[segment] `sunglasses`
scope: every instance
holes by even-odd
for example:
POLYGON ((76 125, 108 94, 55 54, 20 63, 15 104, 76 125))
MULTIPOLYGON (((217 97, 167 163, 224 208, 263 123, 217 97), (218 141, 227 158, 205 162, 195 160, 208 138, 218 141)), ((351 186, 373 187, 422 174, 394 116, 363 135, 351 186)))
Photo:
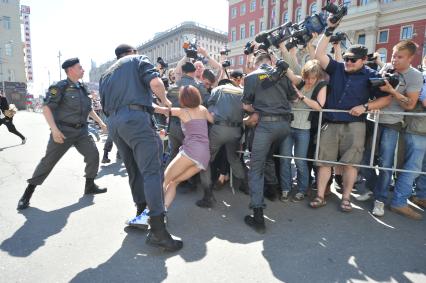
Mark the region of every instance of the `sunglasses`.
POLYGON ((344 58, 345 63, 346 62, 350 62, 349 61, 352 63, 356 63, 359 59, 360 58, 349 58, 348 57, 344 58))

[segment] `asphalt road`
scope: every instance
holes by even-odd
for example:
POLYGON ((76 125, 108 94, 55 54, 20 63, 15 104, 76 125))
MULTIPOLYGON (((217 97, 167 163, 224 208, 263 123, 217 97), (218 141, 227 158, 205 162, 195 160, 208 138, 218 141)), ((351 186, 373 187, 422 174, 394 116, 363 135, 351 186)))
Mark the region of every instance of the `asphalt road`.
MULTIPOLYGON (((179 192, 169 214, 168 230, 184 241, 184 248, 177 253, 167 254, 144 244, 146 232, 125 228, 124 220, 134 214, 126 171, 123 165, 115 162, 115 147, 111 155, 113 162, 107 166, 101 165, 97 183, 108 188, 108 193, 95 196, 83 196, 84 182, 84 159, 73 147, 59 162, 43 185, 37 188, 31 201, 31 207, 21 212, 16 211, 17 202, 26 187, 26 183, 45 151, 49 131, 42 114, 21 111, 15 116, 16 127, 29 139, 26 145, 20 145, 20 139, 8 133, 6 127, 0 127, 0 282, 236 282, 426 282, 426 221, 415 221, 406 219, 387 210, 385 216, 378 221, 369 212, 372 202, 361 203, 354 202, 355 208, 350 214, 338 211, 340 195, 335 192, 328 200, 327 206, 317 210, 310 209, 306 201, 299 203, 268 202, 265 210, 267 230, 265 235, 256 234, 243 223, 243 218, 248 212, 248 197, 240 193, 233 195, 229 187, 215 193, 217 203, 213 209, 201 209, 193 204, 201 197, 201 190, 184 194, 179 192)), ((103 141, 96 143, 101 153, 103 141)))

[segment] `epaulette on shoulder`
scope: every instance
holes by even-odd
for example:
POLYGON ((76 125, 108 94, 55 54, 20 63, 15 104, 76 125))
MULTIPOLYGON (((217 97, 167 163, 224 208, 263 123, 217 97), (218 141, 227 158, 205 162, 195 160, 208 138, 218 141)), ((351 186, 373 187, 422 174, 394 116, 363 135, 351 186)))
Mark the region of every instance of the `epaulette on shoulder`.
POLYGON ((61 80, 55 84, 51 85, 48 90, 48 93, 52 96, 54 96, 58 94, 63 93, 65 89, 68 85, 68 81, 66 80, 61 80))

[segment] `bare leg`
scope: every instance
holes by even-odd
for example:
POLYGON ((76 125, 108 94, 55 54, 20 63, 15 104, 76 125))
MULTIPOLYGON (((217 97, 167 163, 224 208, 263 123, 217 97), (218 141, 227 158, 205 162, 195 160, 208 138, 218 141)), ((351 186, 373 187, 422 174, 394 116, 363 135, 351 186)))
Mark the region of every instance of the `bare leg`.
POLYGON ((179 183, 180 183, 190 178, 199 172, 201 170, 195 165, 193 165, 193 166, 189 168, 184 172, 176 178, 170 182, 169 182, 165 192, 165 207, 168 209, 175 197, 176 193, 176 189, 179 183))
POLYGON ((317 196, 318 196, 324 199, 324 195, 329 179, 331 175, 331 167, 325 166, 321 166, 319 167, 318 168, 318 173, 317 190, 318 188, 317 196))
POLYGON ((344 166, 343 173, 343 182, 344 188, 343 192, 342 199, 350 199, 350 196, 355 182, 357 177, 357 170, 355 167, 351 166, 344 166))
POLYGON ((184 172, 192 166, 194 166, 194 162, 185 156, 181 154, 178 154, 170 163, 167 167, 164 174, 163 190, 165 192, 168 185, 171 181, 175 179, 184 172))

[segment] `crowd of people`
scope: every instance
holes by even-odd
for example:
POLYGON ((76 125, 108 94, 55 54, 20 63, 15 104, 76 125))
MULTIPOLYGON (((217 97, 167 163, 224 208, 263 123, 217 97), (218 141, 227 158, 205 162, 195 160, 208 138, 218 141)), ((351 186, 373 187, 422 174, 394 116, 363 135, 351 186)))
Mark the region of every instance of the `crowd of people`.
POLYGON ((76 57, 63 63, 68 79, 50 87, 44 108, 44 114, 52 132, 45 156, 37 167, 18 205, 18 210, 27 208, 35 186, 41 185, 55 164, 73 144, 84 156, 87 164, 85 193, 94 194, 106 192, 94 183, 99 161, 99 155, 90 136, 86 122, 89 115, 104 129, 108 126, 108 140, 105 145, 102 163, 111 162, 108 155, 114 142, 127 169, 136 215, 128 220, 128 225, 146 228, 151 227, 146 242, 173 252, 182 248, 183 242, 172 238, 165 225, 165 216, 179 188, 202 186, 204 196, 195 204, 203 208, 215 207, 214 187, 231 178, 233 188, 249 195, 249 206, 254 212, 246 216, 244 222, 259 233, 265 233, 266 229, 263 212, 266 206, 265 199, 300 202, 310 195, 309 207, 316 209, 325 206, 332 182, 342 194, 340 208, 344 213, 352 210, 352 192, 356 183, 362 180, 368 189, 358 200, 366 200, 373 196, 372 214, 378 217, 384 216, 384 209, 392 183, 394 182, 390 210, 413 219, 421 219, 422 215, 408 204, 408 200, 426 209, 426 175, 419 172, 426 172, 426 115, 414 115, 421 113, 426 114, 426 88, 423 73, 411 65, 417 50, 416 44, 408 40, 401 41, 393 47, 391 62, 380 62, 379 56, 369 56, 367 47, 360 45, 353 45, 343 52, 339 43, 333 44, 334 54, 328 54, 330 38, 338 24, 329 22, 324 34, 313 36, 305 48, 310 57, 303 65, 299 64, 297 45, 289 50, 283 41, 275 51, 261 49, 253 42, 254 53, 247 55, 245 70, 234 70, 229 74, 227 68, 209 56, 205 49, 198 47, 197 51, 205 60, 195 60, 185 55, 174 69, 167 69, 161 64, 153 65, 146 56, 138 54, 134 47, 123 43, 115 49, 117 61, 103 74, 99 84, 100 104, 92 108, 87 90, 79 81, 84 72, 76 57), (167 125, 168 144, 165 148, 158 133, 158 124, 167 125), (370 82, 390 75, 398 79, 397 84, 392 84, 390 79, 381 80, 381 86, 375 86, 370 82), (379 114, 377 140, 372 141, 372 131, 379 114), (397 168, 404 169, 397 173, 392 170, 396 154, 400 157, 397 168), (380 170, 367 166, 360 169, 357 165, 370 165, 370 156, 375 156, 373 162, 380 170), (294 159, 296 174, 292 170, 292 159, 294 159), (98 116, 104 116, 105 122, 98 116), (277 159, 273 155, 283 156, 277 159))

